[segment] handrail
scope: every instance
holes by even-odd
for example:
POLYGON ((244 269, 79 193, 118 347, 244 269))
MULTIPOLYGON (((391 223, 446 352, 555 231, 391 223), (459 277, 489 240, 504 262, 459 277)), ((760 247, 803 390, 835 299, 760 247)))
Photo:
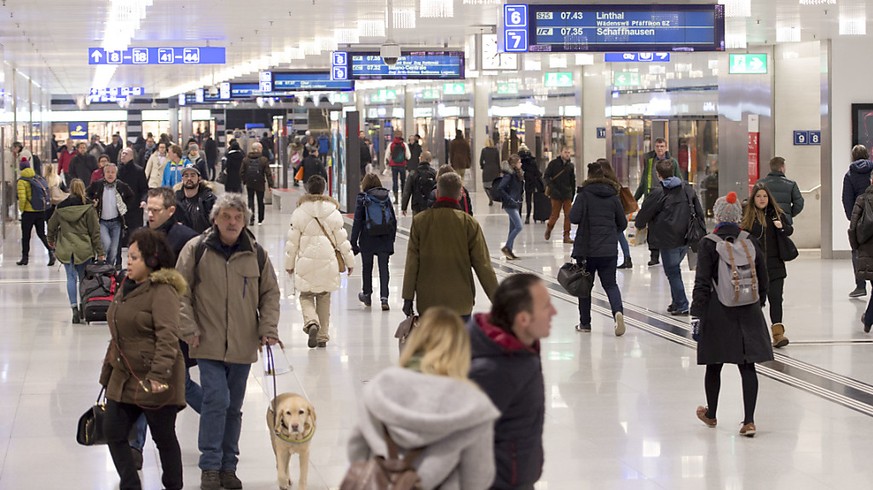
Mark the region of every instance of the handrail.
POLYGON ((803 191, 805 190, 800 190, 801 194, 809 194, 814 192, 818 190, 822 187, 822 184, 818 184, 818 185, 809 190, 803 191))

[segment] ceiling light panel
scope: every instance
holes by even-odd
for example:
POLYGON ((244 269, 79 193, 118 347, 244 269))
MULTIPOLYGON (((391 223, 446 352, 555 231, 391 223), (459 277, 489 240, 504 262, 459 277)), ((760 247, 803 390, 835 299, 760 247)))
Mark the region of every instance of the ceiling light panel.
POLYGON ((419 7, 419 14, 421 18, 452 18, 454 15, 454 0, 420 0, 419 7))
POLYGON ((719 0, 718 4, 723 4, 725 7, 725 16, 728 18, 747 17, 751 17, 751 0, 719 0))
POLYGON ((839 35, 845 35, 862 36, 866 35, 866 8, 864 4, 856 5, 849 5, 841 4, 839 8, 839 35))
POLYGON ((378 20, 358 20, 357 27, 359 37, 385 37, 385 22, 380 19, 378 20))
POLYGON ((808 6, 823 5, 833 5, 837 4, 837 0, 799 0, 799 4, 808 6))

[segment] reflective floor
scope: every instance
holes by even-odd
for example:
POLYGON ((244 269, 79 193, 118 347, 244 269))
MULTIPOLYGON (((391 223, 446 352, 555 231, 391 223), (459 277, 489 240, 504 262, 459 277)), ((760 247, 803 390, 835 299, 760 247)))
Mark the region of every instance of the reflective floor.
MULTIPOLYGON (((738 372, 730 367, 724 370, 718 429, 708 429, 695 418, 694 408, 703 402, 703 368, 696 365, 694 345, 688 334, 688 320, 664 316, 670 293, 661 267, 647 267, 648 252, 641 247, 632 248, 635 269, 618 272, 629 328, 624 337, 614 338, 603 292, 597 286, 592 334, 576 334, 577 308, 553 281, 558 266, 568 258, 572 246, 543 240, 544 224, 527 225, 515 244, 520 261, 506 262, 498 253, 509 224, 498 206, 489 208, 483 196, 477 196, 476 214, 485 231, 499 277, 522 269, 540 274, 550 282, 558 312, 542 352, 548 402, 545 432, 546 467, 538 489, 824 489, 869 488, 873 478, 870 462, 873 434, 873 335, 864 335, 858 319, 867 301, 847 299, 853 283, 849 261, 823 261, 806 252, 790 265, 785 290, 785 322, 791 345, 777 353, 777 361, 761 368, 756 437, 750 440, 737 435, 742 411, 738 372)), ((118 488, 118 480, 106 447, 80 447, 74 440, 77 419, 97 396, 99 370, 109 336, 105 324, 71 325, 62 268, 46 268, 46 254, 34 237, 30 266, 18 268, 19 230, 9 224, 0 267, 0 449, 0 490, 65 488, 102 490, 118 488)), ((327 349, 308 350, 298 305, 286 274, 279 274, 283 294, 280 333, 288 348, 278 362, 291 364, 292 371, 278 377, 279 391, 305 392, 318 411, 318 428, 313 443, 309 485, 313 488, 337 488, 347 467, 345 441, 355 421, 355 403, 363 383, 398 358, 393 330, 402 319, 400 293, 406 244, 405 232, 400 233, 391 263, 391 312, 365 308, 355 298, 361 286, 360 270, 345 279, 332 304, 332 339, 327 349)), ((264 418, 271 388, 261 369, 253 369, 245 401, 239 474, 247 489, 275 489, 275 466, 264 418)), ((198 488, 197 414, 188 409, 179 414, 177 430, 182 448, 187 488, 198 488)), ((291 212, 270 209, 266 223, 254 229, 275 262, 279 260, 291 212)), ((143 480, 145 489, 160 489, 157 453, 151 440, 146 447, 143 480)), ((486 310, 490 304, 479 290, 476 311, 486 310)), ((690 291, 693 274, 685 269, 686 288, 690 291)), ((298 475, 296 457, 292 463, 294 479, 298 475)))

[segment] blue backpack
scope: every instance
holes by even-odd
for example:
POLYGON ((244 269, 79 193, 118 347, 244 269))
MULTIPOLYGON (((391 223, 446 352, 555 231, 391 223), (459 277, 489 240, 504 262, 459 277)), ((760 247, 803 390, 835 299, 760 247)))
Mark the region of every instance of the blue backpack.
POLYGON ((381 200, 369 194, 365 194, 364 200, 364 204, 366 227, 369 235, 376 236, 388 235, 392 233, 396 226, 396 219, 390 207, 392 205, 388 199, 381 200))
POLYGON ((31 190, 30 204, 34 211, 43 211, 48 210, 51 206, 48 184, 44 177, 37 175, 35 177, 29 178, 20 178, 30 184, 31 190))

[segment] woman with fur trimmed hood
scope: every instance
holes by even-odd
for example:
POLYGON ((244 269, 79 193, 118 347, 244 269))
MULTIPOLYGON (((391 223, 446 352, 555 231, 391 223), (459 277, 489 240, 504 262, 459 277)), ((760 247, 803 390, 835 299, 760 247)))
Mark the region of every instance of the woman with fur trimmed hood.
POLYGON ((299 199, 291 218, 291 224, 285 247, 285 269, 289 274, 293 274, 296 287, 300 292, 300 301, 304 322, 304 332, 309 335, 308 344, 310 348, 325 347, 330 338, 329 333, 330 299, 331 293, 340 287, 340 276, 336 251, 340 253, 351 275, 354 258, 337 200, 323 194, 326 187, 325 179, 316 174, 306 181, 307 193, 299 199))
MULTIPOLYGON (((573 248, 572 256, 580 265, 584 264, 590 274, 597 273, 602 286, 608 297, 615 322, 614 330, 615 336, 622 336, 625 331, 621 293, 616 281, 616 272, 618 256, 618 233, 623 231, 627 226, 627 220, 618 194, 620 190, 619 184, 607 178, 600 163, 588 163, 588 175, 578 192, 570 213, 570 221, 578 226, 573 248)), ((576 327, 579 332, 591 332, 591 298, 579 298, 580 324, 576 327)))

